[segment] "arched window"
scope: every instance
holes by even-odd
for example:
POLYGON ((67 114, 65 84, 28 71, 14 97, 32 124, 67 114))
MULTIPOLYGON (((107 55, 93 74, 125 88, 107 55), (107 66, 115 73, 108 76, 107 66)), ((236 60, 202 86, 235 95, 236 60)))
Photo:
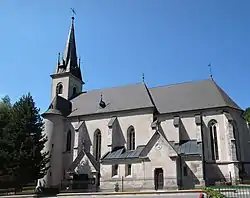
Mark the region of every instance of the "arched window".
POLYGON ((209 125, 207 126, 209 126, 210 138, 211 146, 212 160, 217 160, 219 159, 218 146, 218 141, 217 126, 217 122, 215 120, 211 120, 213 121, 210 121, 209 125))
POLYGON ((96 160, 97 160, 98 162, 101 157, 101 131, 98 129, 97 129, 94 134, 94 144, 93 153, 96 160))
POLYGON ((77 91, 76 87, 73 87, 73 96, 76 96, 74 95, 78 92, 77 91))
POLYGON ((130 126, 127 131, 127 150, 135 150, 135 131, 133 126, 130 126))
POLYGON ((56 92, 58 94, 62 94, 63 92, 63 86, 60 82, 58 85, 57 83, 56 92))
POLYGON ((232 148, 233 160, 234 160, 238 161, 239 159, 239 154, 240 156, 239 150, 240 152, 239 136, 237 127, 236 122, 232 122, 231 125, 232 123, 233 131, 233 139, 231 140, 232 148))
POLYGON ((71 131, 69 130, 67 134, 66 148, 66 151, 70 151, 71 149, 71 131))

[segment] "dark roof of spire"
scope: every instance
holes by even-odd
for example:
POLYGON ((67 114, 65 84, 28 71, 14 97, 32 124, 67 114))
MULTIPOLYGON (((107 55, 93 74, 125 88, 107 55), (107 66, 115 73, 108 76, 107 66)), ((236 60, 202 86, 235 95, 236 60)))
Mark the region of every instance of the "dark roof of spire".
POLYGON ((80 67, 80 62, 78 65, 77 58, 76 45, 74 29, 74 19, 72 16, 72 21, 70 29, 68 36, 62 59, 62 62, 58 61, 59 62, 57 68, 56 73, 60 73, 69 72, 82 81, 82 77, 80 67))
POLYGON ((72 17, 72 21, 66 44, 63 56, 63 59, 68 71, 72 68, 76 66, 77 66, 77 60, 76 45, 74 31, 74 20, 72 17))

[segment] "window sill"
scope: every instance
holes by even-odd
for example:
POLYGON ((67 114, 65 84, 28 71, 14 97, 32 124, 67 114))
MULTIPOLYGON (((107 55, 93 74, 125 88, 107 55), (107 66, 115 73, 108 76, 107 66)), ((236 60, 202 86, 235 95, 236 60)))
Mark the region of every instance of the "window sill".
POLYGON ((112 179, 118 179, 120 177, 118 175, 114 175, 113 177, 112 175, 112 179))

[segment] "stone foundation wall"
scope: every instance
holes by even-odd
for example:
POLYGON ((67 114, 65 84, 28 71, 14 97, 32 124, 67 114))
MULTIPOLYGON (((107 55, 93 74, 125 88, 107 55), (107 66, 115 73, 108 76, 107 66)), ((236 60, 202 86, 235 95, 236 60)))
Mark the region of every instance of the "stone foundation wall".
MULTIPOLYGON (((116 191, 114 190, 116 183, 117 183, 119 187, 119 191, 140 191, 151 190, 155 190, 155 183, 154 178, 148 178, 144 179, 136 178, 138 179, 126 178, 120 179, 122 178, 118 179, 116 179, 105 181, 101 181, 100 184, 100 190, 103 191, 116 191)), ((164 184, 163 189, 178 189, 177 183, 177 179, 175 178, 165 178, 164 180, 164 184)))

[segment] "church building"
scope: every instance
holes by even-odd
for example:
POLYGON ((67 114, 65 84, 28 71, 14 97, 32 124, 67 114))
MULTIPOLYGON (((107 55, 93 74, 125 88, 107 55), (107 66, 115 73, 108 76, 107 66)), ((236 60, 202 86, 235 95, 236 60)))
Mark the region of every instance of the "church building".
POLYGON ((45 123, 44 132, 48 139, 45 145, 44 151, 49 151, 51 158, 49 164, 50 168, 44 178, 40 179, 40 183, 46 187, 61 187, 64 182, 68 181, 75 188, 107 190, 113 188, 116 183, 120 189, 188 189, 198 186, 210 185, 219 182, 239 182, 242 178, 250 175, 249 128, 242 115, 243 111, 223 90, 213 79, 207 79, 171 85, 167 85, 151 88, 144 82, 130 85, 87 91, 83 88, 84 83, 77 54, 74 27, 74 16, 72 22, 63 56, 59 56, 55 71, 51 76, 52 82, 51 103, 47 111, 42 114, 45 123))

